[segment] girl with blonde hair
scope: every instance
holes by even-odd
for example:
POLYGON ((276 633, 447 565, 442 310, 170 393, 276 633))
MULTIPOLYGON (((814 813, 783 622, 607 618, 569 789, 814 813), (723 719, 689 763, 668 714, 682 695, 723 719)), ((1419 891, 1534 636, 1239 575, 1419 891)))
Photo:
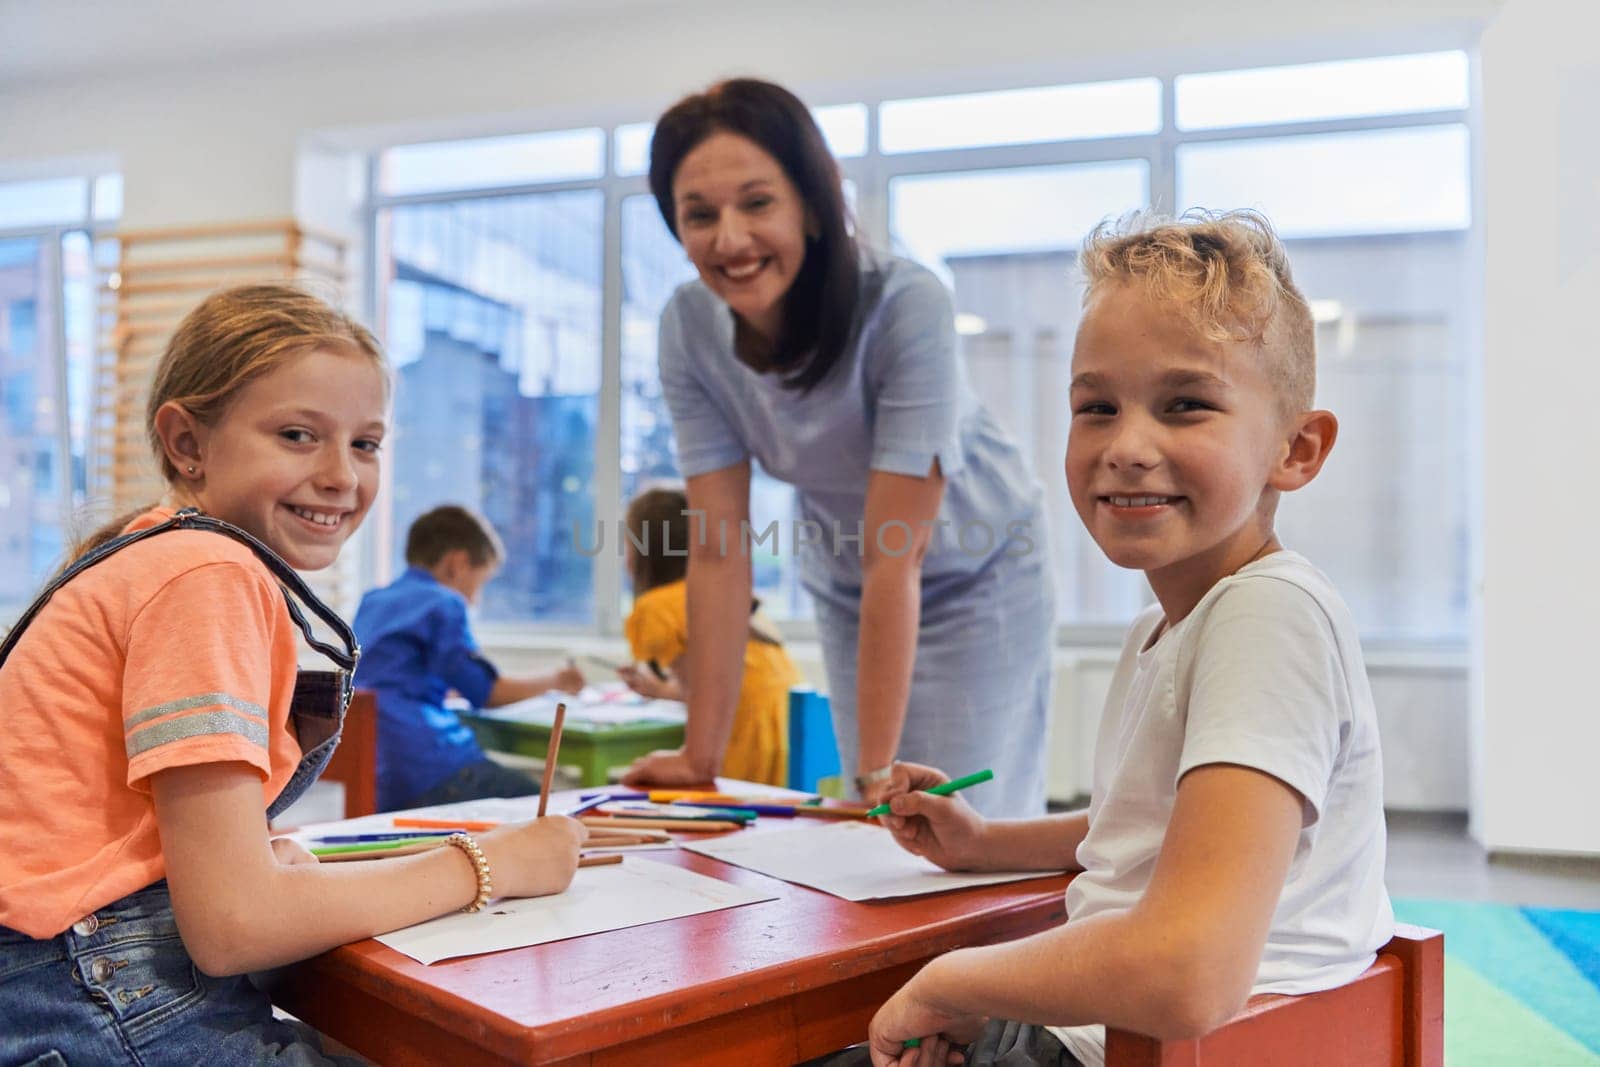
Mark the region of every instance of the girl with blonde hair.
POLYGON ((413 856, 325 867, 287 839, 269 840, 268 824, 318 776, 337 742, 358 650, 349 629, 294 573, 328 567, 373 504, 388 414, 390 377, 377 343, 366 329, 308 294, 285 285, 256 285, 216 292, 184 318, 158 365, 147 409, 146 429, 169 488, 163 501, 99 535, 51 582, 0 645, 0 810, 0 1049, 4 1063, 326 1063, 318 1036, 293 1020, 280 1020, 246 975, 503 895, 559 893, 571 881, 584 830, 563 816, 512 825, 413 856), (338 669, 299 671, 297 631, 338 669), (333 644, 316 637, 307 610, 337 636, 333 644))

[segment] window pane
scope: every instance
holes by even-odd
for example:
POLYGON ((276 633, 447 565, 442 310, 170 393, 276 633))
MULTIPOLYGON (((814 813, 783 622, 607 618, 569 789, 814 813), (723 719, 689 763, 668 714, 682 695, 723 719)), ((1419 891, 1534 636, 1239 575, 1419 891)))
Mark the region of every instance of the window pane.
POLYGON ((52 295, 47 247, 37 239, 0 239, 0 390, 4 400, 0 410, 0 615, 8 620, 20 613, 64 550, 64 521, 58 497, 53 322, 59 306, 52 295))
POLYGON ((951 256, 1008 255, 1045 251, 1075 251, 1088 231, 1103 219, 1141 208, 1148 200, 1148 163, 1142 159, 1100 163, 899 177, 890 181, 891 235, 897 249, 937 269, 951 256))
POLYGON ((1177 122, 1180 129, 1191 130, 1458 109, 1466 109, 1469 100, 1467 56, 1459 51, 1179 76, 1175 83, 1177 122))
POLYGON ((89 453, 93 414, 98 278, 93 243, 86 232, 79 230, 64 234, 61 241, 63 322, 66 345, 67 417, 71 450, 69 457, 72 506, 76 509, 86 504, 89 453))
POLYGON ((120 218, 123 208, 123 180, 121 174, 105 174, 94 179, 93 188, 93 220, 98 221, 113 221, 120 218))
POLYGON ((82 177, 63 178, 23 181, 0 182, 0 229, 79 222, 83 220, 88 201, 88 180, 82 177))
POLYGON ((620 176, 642 175, 648 172, 650 143, 654 125, 653 121, 620 126, 614 131, 613 160, 614 172, 620 176))
MULTIPOLYGON (((646 194, 625 198, 622 207, 623 316, 622 339, 621 455, 623 506, 653 481, 677 478, 670 417, 661 394, 657 358, 657 326, 662 309, 678 285, 696 276, 694 270, 662 221, 653 198, 646 194)), ((752 560, 756 595, 773 618, 794 618, 809 614, 810 603, 800 585, 791 545, 784 541, 774 553, 769 538, 752 560)), ((768 476, 757 465, 753 470, 750 507, 752 524, 759 532, 776 520, 782 532, 791 531, 796 510, 793 488, 768 476)))
POLYGON ((386 194, 396 195, 599 178, 603 174, 605 133, 599 128, 582 129, 400 146, 386 151, 380 155, 380 189, 386 194))
POLYGON ((885 102, 880 109, 880 147, 889 154, 919 151, 1151 134, 1161 129, 1161 82, 1153 77, 1120 81, 992 92, 885 102))
POLYGON ((851 158, 865 155, 867 148, 867 128, 868 110, 864 104, 846 104, 813 109, 813 114, 833 155, 837 158, 851 158))
POLYGON ((622 490, 624 505, 653 481, 676 478, 671 425, 661 392, 657 362, 658 319, 676 286, 695 277, 695 271, 661 219, 655 200, 649 194, 627 197, 622 204, 622 269, 623 281, 621 443, 622 490))
POLYGON ((942 274, 954 290, 958 332, 969 378, 987 410, 1013 435, 1043 485, 1058 592, 1058 617, 1065 623, 1123 625, 1144 602, 1148 589, 1141 573, 1112 567, 1085 533, 1068 498, 1062 468, 1067 433, 1070 351, 1079 316, 1079 300, 1072 276, 1081 239, 1100 218, 1142 208, 1147 203, 1148 167, 1143 160, 902 178, 890 183, 891 228, 895 245, 942 274))
POLYGON ((1464 229, 1471 224, 1467 127, 1453 124, 1435 127, 1305 136, 1180 146, 1177 153, 1179 203, 1185 207, 1229 208, 1254 207, 1264 212, 1287 238, 1464 229))
POLYGON ((1278 529, 1286 545, 1307 555, 1334 578, 1367 638, 1429 641, 1466 639, 1468 616, 1467 438, 1463 428, 1470 425, 1467 374, 1471 312, 1468 237, 1463 231, 1432 234, 1298 241, 1288 244, 1296 280, 1311 301, 1318 324, 1318 406, 1333 410, 1341 420, 1337 446, 1316 481, 1303 492, 1286 494, 1279 506, 1278 529))
MULTIPOLYGON (((812 112, 835 158, 850 158, 864 155, 867 147, 867 107, 861 103, 814 108, 812 112)), ((654 122, 621 125, 614 130, 614 172, 620 176, 642 175, 648 173, 650 144, 654 122)))
POLYGON ((499 575, 485 590, 482 610, 485 620, 592 622, 591 559, 573 551, 574 531, 594 529, 592 486, 600 368, 602 195, 586 190, 400 207, 379 212, 379 224, 389 248, 383 300, 387 349, 398 368, 392 481, 397 553, 413 518, 446 501, 464 504, 485 514, 504 538, 509 555, 499 575))

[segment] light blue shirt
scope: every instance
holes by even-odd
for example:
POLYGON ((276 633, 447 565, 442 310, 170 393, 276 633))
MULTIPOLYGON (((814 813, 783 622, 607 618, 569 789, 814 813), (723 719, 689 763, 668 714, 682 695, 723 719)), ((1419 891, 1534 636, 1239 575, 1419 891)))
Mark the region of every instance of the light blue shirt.
MULTIPOLYGON (((801 518, 818 523, 821 544, 801 546, 801 578, 812 595, 853 610, 859 608, 864 542, 853 539, 861 532, 869 470, 925 477, 936 459, 946 480, 940 520, 922 570, 924 605, 938 601, 943 589, 963 586, 998 559, 1047 552, 1039 486, 1018 448, 977 401, 957 352, 952 299, 935 274, 910 261, 863 250, 858 331, 828 377, 807 394, 784 387, 782 373, 759 373, 735 357, 733 313, 698 279, 679 287, 661 315, 659 358, 663 393, 673 420, 679 469, 688 478, 754 458, 769 475, 797 487, 801 518)), ((881 542, 891 553, 907 543, 905 530, 884 529, 881 542)), ((793 530, 782 528, 780 552, 792 551, 793 530)))

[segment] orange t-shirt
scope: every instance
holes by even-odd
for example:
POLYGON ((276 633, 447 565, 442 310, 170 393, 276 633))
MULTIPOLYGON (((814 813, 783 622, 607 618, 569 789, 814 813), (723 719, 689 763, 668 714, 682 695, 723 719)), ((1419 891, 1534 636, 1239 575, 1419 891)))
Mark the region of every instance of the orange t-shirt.
MULTIPOLYGON (((296 674, 297 634, 276 581, 248 547, 210 531, 176 530, 128 546, 79 575, 58 591, 21 636, 0 674, 0 924, 37 938, 53 937, 86 915, 166 876, 148 776, 168 767, 231 761, 246 763, 262 777, 264 808, 286 785, 302 755, 288 721, 296 674)), ((171 509, 152 509, 126 528, 144 529, 172 516, 171 509)))

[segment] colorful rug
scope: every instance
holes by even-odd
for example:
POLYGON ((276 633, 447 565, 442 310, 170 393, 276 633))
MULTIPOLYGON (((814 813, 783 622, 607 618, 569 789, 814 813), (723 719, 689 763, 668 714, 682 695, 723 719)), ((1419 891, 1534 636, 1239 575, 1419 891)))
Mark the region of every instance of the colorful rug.
POLYGON ((1600 1067, 1600 912, 1521 907, 1474 902, 1397 899, 1394 904, 1397 920, 1445 931, 1446 1067, 1600 1067))

